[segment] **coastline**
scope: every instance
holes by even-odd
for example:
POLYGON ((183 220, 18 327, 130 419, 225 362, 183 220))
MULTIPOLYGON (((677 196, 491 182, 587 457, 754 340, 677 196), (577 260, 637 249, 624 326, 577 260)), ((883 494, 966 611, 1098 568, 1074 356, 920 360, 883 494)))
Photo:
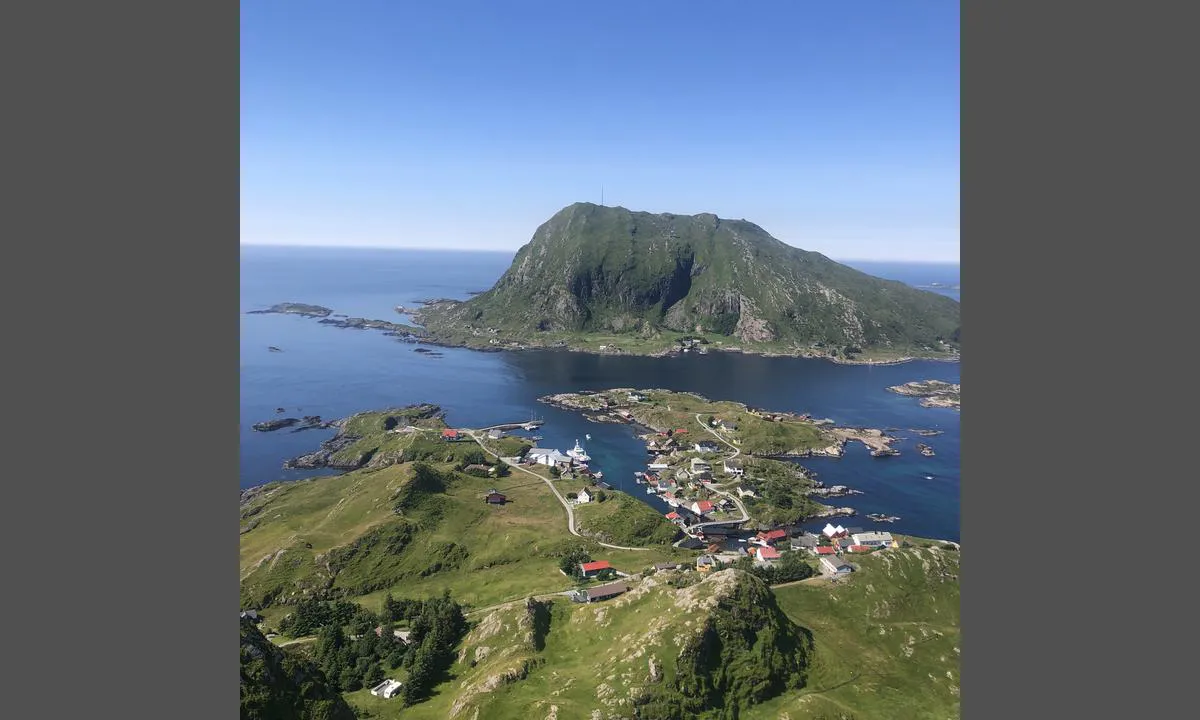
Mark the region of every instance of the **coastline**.
MULTIPOLYGON (((541 345, 510 341, 508 345, 494 344, 473 344, 463 341, 455 341, 439 338, 424 327, 412 326, 381 320, 367 320, 363 318, 347 318, 343 320, 332 320, 325 316, 267 309, 245 311, 245 314, 288 314, 317 319, 322 324, 343 329, 366 329, 379 330, 406 343, 448 348, 459 348, 482 352, 517 352, 534 350, 571 352, 598 356, 671 357, 683 355, 683 350, 678 347, 650 352, 610 352, 582 346, 557 343, 541 345)), ((824 360, 838 365, 861 366, 894 366, 919 361, 954 363, 961 362, 961 355, 904 355, 894 358, 843 358, 806 351, 791 352, 743 347, 713 347, 706 352, 721 352, 766 357, 780 357, 824 360)))

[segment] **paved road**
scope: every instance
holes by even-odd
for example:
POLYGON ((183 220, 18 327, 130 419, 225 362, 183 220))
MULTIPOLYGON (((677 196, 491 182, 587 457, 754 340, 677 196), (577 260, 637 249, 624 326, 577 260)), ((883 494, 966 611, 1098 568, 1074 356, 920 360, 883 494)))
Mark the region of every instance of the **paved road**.
MULTIPOLYGON (((533 476, 543 481, 550 489, 566 510, 568 522, 568 529, 571 534, 578 537, 585 537, 576 530, 574 514, 572 506, 560 493, 550 480, 515 463, 501 457, 487 448, 479 437, 476 431, 466 431, 469 436, 488 454, 500 460, 512 468, 533 476)), ((621 546, 597 541, 601 546, 613 549, 633 551, 643 551, 647 548, 621 546)))

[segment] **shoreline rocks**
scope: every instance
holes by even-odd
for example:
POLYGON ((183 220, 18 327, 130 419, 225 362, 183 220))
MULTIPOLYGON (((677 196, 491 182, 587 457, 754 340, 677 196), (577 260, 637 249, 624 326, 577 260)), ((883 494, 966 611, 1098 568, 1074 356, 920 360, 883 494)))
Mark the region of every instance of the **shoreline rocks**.
POLYGON ((914 381, 899 385, 886 388, 890 391, 904 396, 921 398, 920 405, 927 408, 943 408, 960 409, 960 384, 934 380, 914 381))

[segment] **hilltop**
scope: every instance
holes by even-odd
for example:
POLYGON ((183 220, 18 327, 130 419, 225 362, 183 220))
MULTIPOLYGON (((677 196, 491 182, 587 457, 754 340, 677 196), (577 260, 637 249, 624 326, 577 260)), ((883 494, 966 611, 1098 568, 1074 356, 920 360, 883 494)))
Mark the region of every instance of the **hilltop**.
POLYGON ((681 339, 697 336, 719 348, 857 359, 861 357, 953 357, 957 354, 960 324, 959 303, 947 297, 868 275, 814 253, 784 244, 753 223, 705 214, 690 216, 638 212, 580 202, 562 209, 539 228, 492 288, 466 301, 435 300, 415 314, 433 341, 477 347, 550 346, 643 353, 668 350, 681 339))

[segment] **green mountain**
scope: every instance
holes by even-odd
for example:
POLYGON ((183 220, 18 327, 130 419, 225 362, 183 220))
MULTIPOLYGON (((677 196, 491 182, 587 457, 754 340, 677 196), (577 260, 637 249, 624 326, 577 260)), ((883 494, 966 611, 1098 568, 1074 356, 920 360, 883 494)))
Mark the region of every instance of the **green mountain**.
POLYGON ((244 720, 354 720, 355 714, 334 686, 330 687, 319 670, 307 660, 275 646, 249 620, 242 620, 241 625, 240 677, 240 717, 244 720))
POLYGON ((419 314, 432 335, 446 339, 467 336, 506 339, 568 334, 624 335, 651 338, 673 333, 697 333, 731 339, 724 344, 794 348, 865 349, 934 353, 956 350, 960 323, 959 303, 947 297, 868 275, 811 252, 782 243, 754 223, 706 214, 691 216, 639 212, 578 202, 560 211, 536 230, 531 241, 518 251, 510 267, 491 289, 465 302, 443 301, 431 304, 419 314))

